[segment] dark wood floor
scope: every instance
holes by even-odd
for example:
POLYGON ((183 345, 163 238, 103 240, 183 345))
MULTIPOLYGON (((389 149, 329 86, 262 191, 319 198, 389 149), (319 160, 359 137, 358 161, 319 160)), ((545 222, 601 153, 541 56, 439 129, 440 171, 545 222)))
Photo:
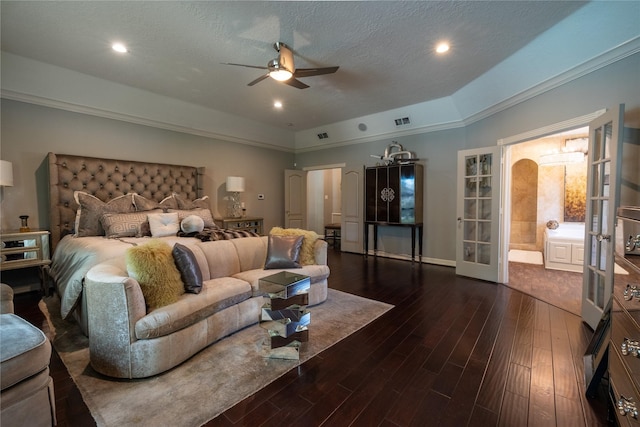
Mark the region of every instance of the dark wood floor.
MULTIPOLYGON (((405 426, 589 426, 608 425, 605 387, 597 399, 587 399, 584 394, 582 356, 592 333, 579 317, 504 286, 456 276, 453 268, 386 259, 330 251, 329 264, 331 268, 330 287, 393 304, 395 308, 367 326, 295 369, 206 424, 210 426, 250 425, 405 426)), ((93 421, 76 388, 55 354, 52 363, 59 426, 92 426, 93 421)), ((41 320, 34 296, 17 296, 16 311, 38 325, 41 320)))

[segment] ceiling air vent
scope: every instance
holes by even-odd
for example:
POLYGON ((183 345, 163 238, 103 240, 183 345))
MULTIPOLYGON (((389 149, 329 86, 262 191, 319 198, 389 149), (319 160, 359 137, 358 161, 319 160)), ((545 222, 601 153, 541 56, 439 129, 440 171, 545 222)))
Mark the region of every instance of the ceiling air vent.
POLYGON ((317 137, 322 140, 323 139, 329 138, 328 137, 328 136, 327 132, 325 132, 317 134, 317 137))
POLYGON ((405 117, 401 118, 398 118, 394 120, 394 121, 396 127, 409 125, 411 122, 409 117, 405 117))

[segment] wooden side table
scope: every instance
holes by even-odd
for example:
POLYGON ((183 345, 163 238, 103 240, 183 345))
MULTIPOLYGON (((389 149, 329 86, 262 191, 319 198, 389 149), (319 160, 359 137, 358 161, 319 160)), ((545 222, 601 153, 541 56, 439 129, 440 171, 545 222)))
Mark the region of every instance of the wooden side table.
POLYGON ((1 243, 0 271, 19 269, 33 267, 39 267, 40 271, 41 288, 45 296, 48 296, 49 287, 48 284, 48 270, 51 263, 50 257, 49 240, 50 232, 46 230, 32 230, 27 232, 11 231, 0 233, 1 243))
POLYGON ((242 217, 240 218, 215 218, 214 220, 218 226, 224 229, 228 229, 242 231, 251 231, 255 232, 260 235, 263 235, 263 218, 255 217, 242 217))

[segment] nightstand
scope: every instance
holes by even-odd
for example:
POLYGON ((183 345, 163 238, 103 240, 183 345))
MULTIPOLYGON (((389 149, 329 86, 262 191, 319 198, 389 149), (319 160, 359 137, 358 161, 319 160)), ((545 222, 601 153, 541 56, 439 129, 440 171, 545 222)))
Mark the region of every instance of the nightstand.
POLYGON ((49 238, 50 232, 45 230, 32 230, 28 232, 10 231, 1 233, 1 250, 0 271, 19 269, 31 267, 39 267, 40 271, 41 287, 45 296, 48 296, 48 270, 51 263, 49 245, 49 238))
POLYGON ((220 227, 224 229, 238 230, 251 231, 255 232, 260 235, 263 235, 263 218, 253 217, 244 217, 240 218, 215 218, 215 223, 220 227))

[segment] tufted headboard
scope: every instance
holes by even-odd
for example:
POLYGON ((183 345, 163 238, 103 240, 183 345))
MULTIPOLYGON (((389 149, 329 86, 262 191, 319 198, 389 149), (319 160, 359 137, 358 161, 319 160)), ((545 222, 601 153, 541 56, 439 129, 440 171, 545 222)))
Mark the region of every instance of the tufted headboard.
POLYGON ((131 192, 137 193, 149 199, 160 201, 175 192, 184 198, 191 200, 202 196, 202 179, 204 168, 122 160, 104 159, 62 154, 48 153, 50 225, 52 251, 63 236, 73 231, 78 206, 74 199, 74 192, 78 190, 86 192, 105 202, 115 197, 131 192))

